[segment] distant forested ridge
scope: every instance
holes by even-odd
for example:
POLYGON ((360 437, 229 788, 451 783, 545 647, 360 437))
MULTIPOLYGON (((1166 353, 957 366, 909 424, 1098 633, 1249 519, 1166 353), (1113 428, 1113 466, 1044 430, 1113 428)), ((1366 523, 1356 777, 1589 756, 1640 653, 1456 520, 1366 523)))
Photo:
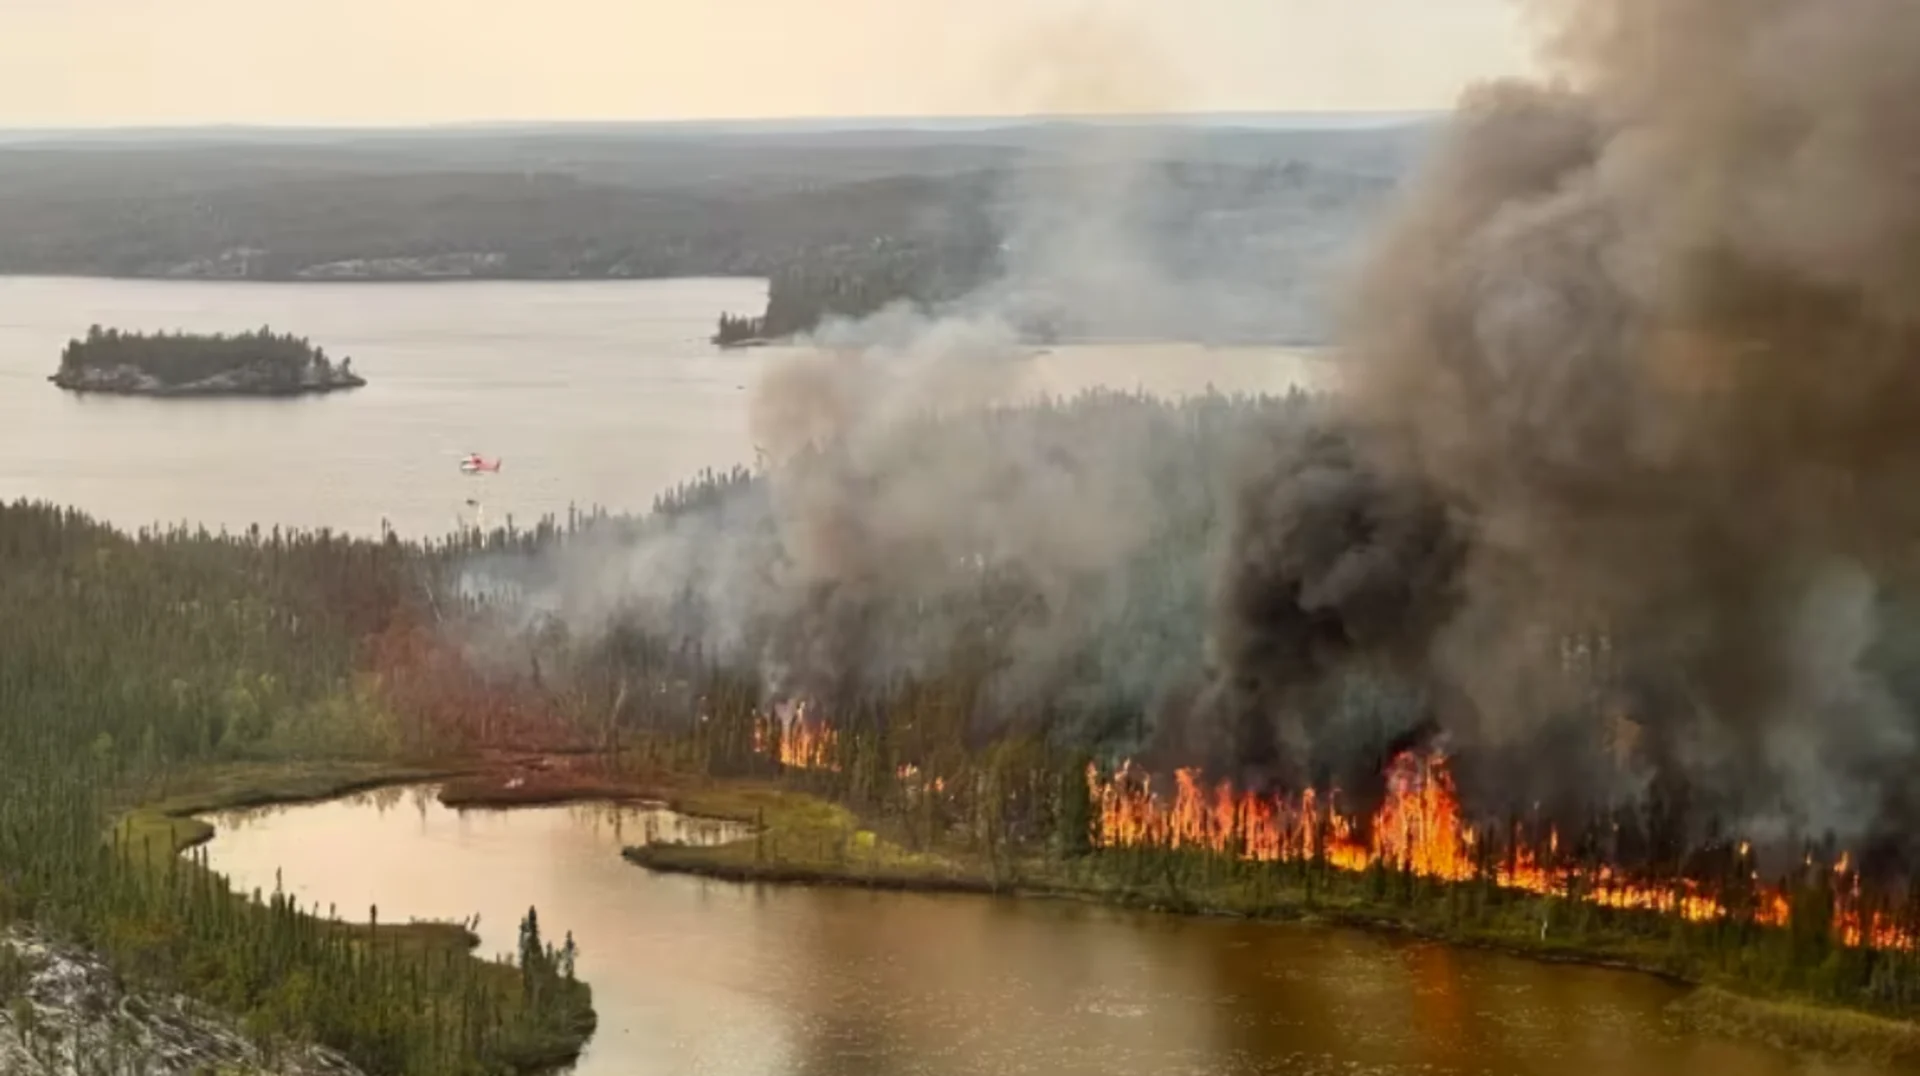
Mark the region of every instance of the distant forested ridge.
POLYGON ((276 334, 268 327, 242 334, 126 333, 93 325, 84 339, 71 340, 62 351, 59 370, 50 380, 69 390, 150 395, 284 395, 332 391, 363 386, 366 382, 353 371, 351 357, 335 362, 322 348, 292 334, 276 334))
MULTIPOLYGON (((721 330, 730 341, 803 332, 836 315, 858 317, 897 301, 936 306, 995 278, 1011 251, 1024 257, 1058 225, 1044 216, 1104 218, 1120 226, 1122 245, 1095 245, 1062 263, 1111 270, 1149 246, 1164 272, 1200 288, 1229 279, 1213 309, 1187 309, 1165 334, 1274 339, 1313 334, 1311 283, 1339 256, 1423 146, 1423 129, 1134 132, 1117 150, 1071 125, 1034 124, 980 132, 862 132, 672 137, 568 132, 310 137, 290 141, 41 143, 0 148, 0 274, 277 281, 566 280, 755 277, 772 282, 768 309, 725 313, 763 323, 721 330)), ((1095 301, 1066 297, 1071 314, 1041 311, 1026 319, 1094 334, 1112 329, 1095 301)), ((1151 331, 1170 317, 1159 310, 1120 331, 1151 331)), ((1107 290, 1112 303, 1132 308, 1122 290, 1107 290)))
POLYGON ((805 252, 865 244, 877 237, 936 237, 950 228, 943 208, 978 183, 901 176, 796 190, 645 189, 559 173, 297 174, 269 182, 199 186, 199 181, 97 190, 78 180, 78 190, 8 189, 7 154, 0 152, 0 202, 10 210, 0 221, 0 274, 257 281, 586 280, 694 277, 767 277, 805 252))

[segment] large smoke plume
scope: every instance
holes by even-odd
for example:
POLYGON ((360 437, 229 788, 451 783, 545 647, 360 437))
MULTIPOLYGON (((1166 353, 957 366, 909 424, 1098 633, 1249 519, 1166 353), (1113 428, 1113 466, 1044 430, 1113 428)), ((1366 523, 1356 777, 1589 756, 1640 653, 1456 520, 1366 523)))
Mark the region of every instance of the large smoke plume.
MULTIPOLYGON (((762 669, 770 693, 852 698, 973 661, 985 665, 977 711, 983 729, 1055 709, 1075 713, 1083 724, 1153 705, 1192 685, 1200 664, 1208 535, 1196 524, 1213 517, 1219 482, 1190 454, 1226 437, 1215 410, 1197 404, 1182 413, 1125 397, 1040 412, 983 413, 1048 392, 1049 360, 1027 341, 1033 325, 1069 319, 1076 336, 1178 338, 1205 322, 1244 327, 1264 311, 1251 289, 1214 286, 1234 273, 1190 274, 1168 256, 1168 236, 1186 239, 1188 256, 1212 248, 1206 233, 1179 227, 1183 193, 1166 171, 1170 158, 1193 164, 1205 147, 1163 128, 1093 125, 1058 132, 1005 177, 995 209, 1004 244, 1001 276, 959 301, 934 310, 903 303, 861 320, 829 319, 791 354, 776 353, 753 388, 749 432, 766 468, 755 481, 731 486, 716 504, 654 520, 638 534, 591 535, 534 564, 480 557, 469 568, 471 587, 515 579, 535 611, 588 638, 637 621, 716 658, 762 669), (985 639, 993 653, 968 657, 963 650, 985 639)), ((1179 79, 1157 64, 1153 42, 1112 21, 1090 16, 1041 26, 1011 47, 1001 73, 1032 94, 1017 106, 1042 113, 1150 112, 1180 108, 1179 79)))
POLYGON ((1103 408, 1096 423, 1017 418, 926 426, 926 412, 970 412, 1029 393, 1032 365, 1016 330, 1038 294, 1059 295, 1124 334, 1159 312, 1218 308, 1209 308, 1136 241, 1153 205, 1131 173, 1088 187, 1081 172, 1052 172, 1016 194, 1007 277, 950 311, 897 311, 823 328, 812 350, 772 369, 755 398, 754 430, 774 469, 702 508, 654 521, 638 541, 579 542, 546 567, 538 604, 584 632, 636 614, 719 655, 760 664, 776 689, 826 693, 909 678, 968 660, 959 644, 1003 631, 982 711, 1078 713, 1072 736, 1207 766, 1240 781, 1364 785, 1394 750, 1438 735, 1452 752, 1471 809, 1486 814, 1540 811, 1571 821, 1653 815, 1729 826, 1780 845, 1829 831, 1871 858, 1903 851, 1916 803, 1903 778, 1920 758, 1920 698, 1910 550, 1920 533, 1920 326, 1920 193, 1911 164, 1920 158, 1920 11, 1903 0, 1541 0, 1552 82, 1503 82, 1472 88, 1352 279, 1339 335, 1343 366, 1336 422, 1318 404, 1276 403, 1234 467, 1193 446, 1217 440, 1208 409, 1103 408), (970 619, 998 607, 992 633, 970 619))
POLYGON ((1543 797, 1586 812, 1642 801, 1651 786, 1683 786, 1698 810, 1768 839, 1833 831, 1841 840, 1896 844, 1907 833, 1920 700, 1887 680, 1877 653, 1920 536, 1920 184, 1920 8, 1899 0, 1564 0, 1529 5, 1544 27, 1554 82, 1486 84, 1467 92, 1444 140, 1384 227, 1352 290, 1343 326, 1347 413, 1367 474, 1323 494, 1324 472, 1282 451, 1253 483, 1222 592, 1227 683, 1241 685, 1226 711, 1240 741, 1259 745, 1309 720, 1291 698, 1382 646, 1417 659, 1418 714, 1448 730, 1482 808, 1518 810, 1543 797), (1327 527, 1357 535, 1335 556, 1295 536, 1327 527), (1281 700, 1260 685, 1279 676, 1290 685, 1281 700))

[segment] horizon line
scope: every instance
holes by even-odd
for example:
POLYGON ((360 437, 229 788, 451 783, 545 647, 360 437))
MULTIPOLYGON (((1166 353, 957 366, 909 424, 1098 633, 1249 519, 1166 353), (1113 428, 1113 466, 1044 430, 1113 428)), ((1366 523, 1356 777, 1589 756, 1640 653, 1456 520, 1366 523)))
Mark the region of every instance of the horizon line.
POLYGON ((441 133, 480 133, 548 129, 675 129, 808 128, 818 131, 903 131, 933 128, 988 130, 1057 124, 1251 126, 1390 126, 1443 116, 1447 110, 1328 109, 1324 110, 1207 110, 1137 113, 1025 113, 913 114, 605 119, 457 119, 426 121, 221 121, 131 122, 83 124, 0 124, 0 135, 60 136, 162 135, 188 133, 400 134, 441 133))

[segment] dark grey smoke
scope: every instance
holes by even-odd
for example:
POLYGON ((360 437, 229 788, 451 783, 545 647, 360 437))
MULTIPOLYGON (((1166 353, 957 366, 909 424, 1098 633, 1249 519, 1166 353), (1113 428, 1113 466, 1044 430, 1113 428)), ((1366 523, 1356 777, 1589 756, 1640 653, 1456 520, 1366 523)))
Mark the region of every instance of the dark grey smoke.
POLYGON ((1204 715, 1227 739, 1210 745, 1216 755, 1224 748, 1243 784, 1324 785, 1368 751, 1381 748, 1431 717, 1420 707, 1361 704, 1351 689, 1410 683, 1419 676, 1433 631, 1456 611, 1454 586, 1462 550, 1439 501, 1417 483, 1386 480, 1365 468, 1348 433, 1314 416, 1275 424, 1249 453, 1257 462, 1239 485, 1215 603, 1214 652, 1226 675, 1215 687, 1204 715))
MULTIPOLYGON (((1554 83, 1498 82, 1468 92, 1444 141, 1388 221, 1352 287, 1344 323, 1349 415, 1365 461, 1328 493, 1326 473, 1281 450, 1240 518, 1239 558, 1222 629, 1224 670, 1273 730, 1314 725, 1292 701, 1367 651, 1391 652, 1389 679, 1426 693, 1489 806, 1516 787, 1549 788, 1594 810, 1621 806, 1659 785, 1685 784, 1696 807, 1771 840, 1832 830, 1844 841, 1899 841, 1909 829, 1904 787, 1920 746, 1915 694, 1873 656, 1892 616, 1891 588, 1910 580, 1920 515, 1920 108, 1920 7, 1903 0, 1545 0, 1528 5, 1543 25, 1554 83), (1456 560, 1413 538, 1439 517, 1464 548, 1456 560), (1350 554, 1325 552, 1325 534, 1354 533, 1355 520, 1382 520, 1350 554)), ((1267 747, 1253 736, 1245 758, 1263 763, 1267 747)))
MULTIPOLYGON (((1341 337, 1348 369, 1338 422, 1292 414, 1235 484, 1211 612, 1194 608, 1216 518, 1209 481, 1218 459, 1182 432, 1196 414, 1094 409, 1055 423, 967 419, 930 439, 918 415, 978 409, 1019 395, 1024 360, 1010 309, 992 289, 961 316, 828 327, 820 351, 783 368, 760 392, 756 428, 774 457, 804 462, 711 511, 658 525, 640 542, 564 556, 540 593, 577 629, 640 607, 706 646, 792 676, 906 679, 982 636, 1011 656, 987 689, 1002 712, 1053 705, 1087 716, 1140 707, 1182 715, 1194 637, 1209 619, 1215 680, 1192 720, 1134 732, 1256 780, 1344 782, 1408 739, 1444 729, 1474 806, 1487 812, 1647 818, 1647 831, 1715 821, 1773 842, 1830 830, 1868 856, 1898 848, 1915 821, 1908 777, 1920 760, 1913 561, 1920 530, 1920 108, 1920 9, 1907 0, 1540 0, 1555 83, 1493 83, 1467 93, 1446 137, 1389 218, 1349 290, 1341 337), (990 634, 965 616, 982 603, 1000 611, 990 634)), ((1125 316, 1168 311, 1168 271, 1137 252, 1142 184, 1123 182, 1107 206, 1048 196, 1010 275, 1022 297, 1046 286, 1125 316)))

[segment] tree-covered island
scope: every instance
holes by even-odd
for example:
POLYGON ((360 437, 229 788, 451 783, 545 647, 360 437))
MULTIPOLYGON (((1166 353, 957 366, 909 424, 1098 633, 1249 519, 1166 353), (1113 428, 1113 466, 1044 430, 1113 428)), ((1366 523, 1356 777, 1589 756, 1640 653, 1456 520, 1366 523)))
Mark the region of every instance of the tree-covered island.
POLYGON ((48 380, 70 391, 157 396, 280 396, 322 393, 364 386, 367 382, 353 371, 350 357, 336 361, 304 338, 275 333, 268 327, 242 334, 126 333, 93 325, 84 339, 71 340, 63 350, 59 370, 48 380))
POLYGON ((769 342, 764 335, 765 318, 746 315, 735 315, 724 313, 720 316, 716 333, 710 338, 710 342, 723 349, 732 349, 761 346, 769 342))

